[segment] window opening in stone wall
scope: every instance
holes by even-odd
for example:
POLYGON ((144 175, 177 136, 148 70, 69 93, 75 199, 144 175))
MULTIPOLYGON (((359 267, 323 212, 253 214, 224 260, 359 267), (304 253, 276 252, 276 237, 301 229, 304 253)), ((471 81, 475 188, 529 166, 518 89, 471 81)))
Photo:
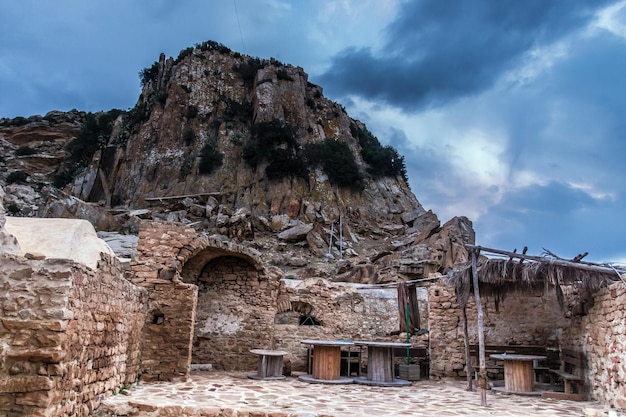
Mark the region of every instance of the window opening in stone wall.
POLYGON ((302 326, 309 325, 313 326, 320 325, 320 323, 314 318, 310 316, 301 315, 299 319, 299 325, 304 325, 302 326))

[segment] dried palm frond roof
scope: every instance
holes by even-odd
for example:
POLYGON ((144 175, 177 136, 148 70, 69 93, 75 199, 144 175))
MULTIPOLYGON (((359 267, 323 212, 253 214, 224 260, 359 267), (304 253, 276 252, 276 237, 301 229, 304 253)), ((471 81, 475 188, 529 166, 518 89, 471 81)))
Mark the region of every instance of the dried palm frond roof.
MULTIPOLYGON (((577 286, 586 291, 594 291, 616 281, 621 280, 621 274, 626 273, 626 268, 609 264, 596 264, 588 262, 581 262, 581 256, 574 260, 565 260, 546 250, 543 256, 533 256, 487 248, 471 245, 466 245, 469 250, 478 252, 483 251, 499 257, 491 258, 481 257, 477 260, 476 268, 481 295, 491 296, 495 298, 497 304, 509 293, 524 293, 542 291, 550 289, 556 290, 558 300, 562 305, 563 296, 561 286, 577 286)), ((471 260, 448 274, 446 281, 455 287, 458 302, 462 306, 466 305, 470 292, 473 292, 472 268, 471 260)))

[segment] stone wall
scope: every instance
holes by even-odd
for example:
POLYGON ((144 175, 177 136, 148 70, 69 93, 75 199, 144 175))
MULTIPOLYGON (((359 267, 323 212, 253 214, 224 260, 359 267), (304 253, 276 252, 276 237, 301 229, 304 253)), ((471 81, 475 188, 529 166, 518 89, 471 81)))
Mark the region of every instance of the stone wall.
POLYGON ((145 313, 146 291, 133 285, 123 278, 120 263, 104 254, 96 271, 69 260, 51 259, 36 256, 22 257, 2 255, 0 261, 0 392, 0 415, 16 416, 87 416, 99 405, 100 395, 111 391, 136 380, 139 368, 139 346, 145 313))
MULTIPOLYGON (((338 339, 361 340, 371 340, 404 342, 406 335, 399 333, 399 317, 396 287, 382 288, 374 286, 333 283, 320 279, 310 279, 302 281, 285 279, 281 283, 274 337, 276 348, 290 352, 286 357, 291 362, 292 370, 306 371, 306 348, 300 341, 307 339, 333 340, 338 339), (300 319, 307 317, 314 320, 300 323, 300 319)), ((423 288, 418 288, 418 297, 420 304, 423 327, 427 327, 427 291, 423 288)), ((419 338, 415 335, 412 343, 416 345, 427 346, 427 336, 419 338)))
POLYGON ((250 349, 260 348, 265 349, 272 347, 272 336, 274 332, 274 317, 276 313, 276 303, 278 283, 256 269, 246 260, 233 256, 220 256, 209 261, 201 271, 198 281, 199 290, 193 351, 193 363, 211 363, 215 369, 236 370, 254 369, 257 358, 250 354, 250 349))
POLYGON ((232 243, 208 238, 197 234, 195 230, 174 223, 142 222, 140 229, 137 256, 131 264, 132 280, 135 284, 148 288, 150 295, 150 317, 145 330, 142 351, 142 378, 147 380, 158 379, 168 380, 188 375, 191 363, 210 363, 219 369, 251 369, 254 359, 248 350, 270 343, 278 281, 275 275, 267 274, 257 254, 253 250, 232 243))
POLYGON ((609 287, 601 289, 594 296, 594 305, 589 310, 587 316, 578 316, 573 319, 574 325, 562 334, 562 347, 582 350, 586 356, 587 362, 587 372, 586 376, 589 393, 591 397, 623 412, 626 411, 626 345, 624 341, 626 334, 626 283, 615 283, 609 287))
POLYGON ((145 222, 140 228, 136 259, 131 264, 130 278, 134 284, 145 288, 149 291, 148 313, 146 317, 142 343, 141 376, 142 380, 171 380, 186 377, 190 371, 192 338, 197 300, 197 286, 180 282, 180 271, 186 254, 191 253, 189 246, 196 235, 194 231, 171 223, 145 222))
MULTIPOLYGON (((496 344, 538 345, 558 348, 561 331, 570 327, 571 323, 559 306, 555 293, 524 294, 508 294, 496 309, 494 298, 482 297, 485 344, 496 344)), ((455 296, 454 289, 442 283, 430 285, 429 292, 429 305, 431 364, 431 376, 435 378, 452 377, 465 377, 465 356, 463 332, 462 313, 455 296)), ((471 344, 477 344, 477 314, 474 299, 472 294, 467 306, 468 330, 471 344)))

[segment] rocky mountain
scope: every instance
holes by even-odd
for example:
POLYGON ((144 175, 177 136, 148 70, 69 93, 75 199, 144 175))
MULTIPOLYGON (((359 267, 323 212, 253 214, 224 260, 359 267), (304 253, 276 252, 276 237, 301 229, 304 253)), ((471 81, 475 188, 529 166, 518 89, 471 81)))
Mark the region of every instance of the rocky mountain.
POLYGON ((471 221, 459 216, 442 225, 435 214, 424 209, 408 187, 403 158, 392 147, 382 146, 361 121, 350 118, 342 106, 325 98, 321 87, 311 83, 302 68, 239 54, 211 40, 182 51, 176 59, 162 55, 156 63, 140 72, 143 88, 136 106, 128 111, 114 110, 94 114, 77 111, 57 112, 26 118, 0 119, 0 180, 6 184, 5 208, 8 215, 86 218, 102 231, 136 234, 141 218, 183 222, 203 233, 244 242, 267 254, 267 260, 295 277, 323 276, 342 281, 379 282, 420 277, 436 271, 443 272, 467 256, 463 244, 475 242, 471 221))

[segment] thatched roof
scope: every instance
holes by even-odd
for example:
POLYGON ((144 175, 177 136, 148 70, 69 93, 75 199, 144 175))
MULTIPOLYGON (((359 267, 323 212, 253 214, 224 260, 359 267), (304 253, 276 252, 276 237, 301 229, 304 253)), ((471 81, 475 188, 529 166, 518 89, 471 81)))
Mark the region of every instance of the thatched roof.
MULTIPOLYGON (((470 250, 487 252, 496 257, 490 258, 483 256, 478 258, 476 265, 480 294, 494 298, 497 305, 508 293, 535 293, 552 289, 556 291, 558 301, 562 306, 563 298, 562 286, 573 286, 581 288, 586 292, 592 292, 613 282, 621 280, 621 274, 626 273, 623 267, 617 267, 613 265, 576 262, 562 259, 551 254, 537 257, 475 246, 467 245, 470 250)), ((448 274, 447 281, 455 287, 458 302, 462 307, 466 305, 470 292, 473 292, 471 260, 448 274)))

